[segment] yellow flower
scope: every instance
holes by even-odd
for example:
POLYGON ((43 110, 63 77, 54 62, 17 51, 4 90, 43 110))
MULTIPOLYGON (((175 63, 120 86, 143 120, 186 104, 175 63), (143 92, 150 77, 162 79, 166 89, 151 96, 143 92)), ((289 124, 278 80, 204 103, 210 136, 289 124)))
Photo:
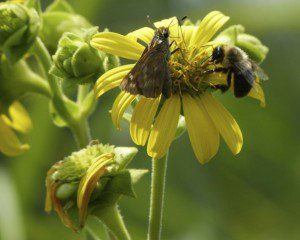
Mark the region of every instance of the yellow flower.
MULTIPOLYGON (((220 43, 210 40, 216 33, 230 18, 217 11, 212 11, 198 25, 180 26, 174 23, 174 17, 154 23, 156 27, 170 27, 170 42, 175 41, 171 48, 171 51, 179 47, 181 50, 172 55, 169 64, 172 83, 172 96, 163 102, 161 97, 155 99, 132 95, 126 92, 121 92, 117 97, 112 108, 112 120, 116 127, 120 130, 120 122, 127 107, 135 100, 140 100, 134 107, 130 124, 130 132, 132 140, 139 145, 145 145, 148 139, 147 151, 149 156, 158 159, 164 156, 169 148, 174 138, 182 106, 192 147, 200 163, 208 162, 217 152, 219 147, 219 135, 221 135, 233 154, 238 154, 242 148, 243 140, 241 131, 237 123, 230 113, 216 100, 208 89, 213 89, 215 85, 227 82, 224 74, 217 73, 207 76, 199 75, 195 69, 199 66, 204 66, 214 47, 220 43), (157 113, 160 104, 162 104, 161 110, 157 113)), ((138 42, 150 43, 155 31, 148 27, 143 27, 124 36, 116 33, 108 32, 97 33, 90 42, 94 47, 102 51, 132 60, 139 60, 145 47, 138 42)), ((97 98, 114 87, 119 86, 125 75, 133 68, 134 64, 130 64, 115 68, 107 72, 98 79, 95 88, 97 98)), ((257 89, 250 92, 249 96, 256 98, 264 105, 264 95, 259 83, 255 83, 257 89)))
POLYGON ((27 133, 32 129, 32 125, 31 120, 23 106, 18 102, 14 102, 8 109, 8 116, 4 114, 0 115, 0 152, 8 156, 16 156, 21 153, 29 149, 29 145, 25 144, 21 144, 21 143, 14 132, 13 129, 19 132, 23 133, 27 133))

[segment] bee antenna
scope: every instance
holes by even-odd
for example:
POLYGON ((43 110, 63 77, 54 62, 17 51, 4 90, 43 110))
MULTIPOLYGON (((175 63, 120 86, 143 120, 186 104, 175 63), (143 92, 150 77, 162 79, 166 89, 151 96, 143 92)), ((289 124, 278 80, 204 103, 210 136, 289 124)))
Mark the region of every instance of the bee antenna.
POLYGON ((148 15, 147 14, 147 19, 149 24, 150 24, 152 28, 157 29, 153 22, 152 21, 150 16, 148 15))

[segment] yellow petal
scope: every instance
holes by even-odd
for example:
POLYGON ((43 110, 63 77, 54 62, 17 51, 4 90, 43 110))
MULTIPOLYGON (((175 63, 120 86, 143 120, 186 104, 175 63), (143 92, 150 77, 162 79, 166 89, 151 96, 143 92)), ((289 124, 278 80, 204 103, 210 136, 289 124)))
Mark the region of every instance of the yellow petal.
POLYGON ((184 35, 184 40, 187 46, 188 46, 191 40, 191 39, 193 32, 196 27, 194 26, 182 26, 181 29, 182 27, 183 37, 184 35))
POLYGON ((133 141, 135 144, 144 146, 148 138, 153 121, 156 114, 157 110, 160 100, 160 98, 152 99, 154 98, 148 98, 142 97, 135 107, 132 116, 130 124, 130 131, 131 137, 133 141))
POLYGON ((1 152, 8 156, 16 156, 22 153, 30 148, 29 145, 26 144, 22 145, 19 140, 15 134, 6 123, 3 118, 3 115, 0 115, 0 152, 1 152))
POLYGON ((227 78, 226 74, 220 73, 211 73, 213 74, 208 74, 204 77, 204 81, 208 83, 212 86, 219 85, 219 84, 222 85, 227 85, 227 78))
POLYGON ((233 117, 226 108, 215 99, 210 93, 207 93, 202 96, 201 100, 202 100, 205 107, 216 127, 224 139, 226 143, 232 152, 234 154, 238 154, 240 151, 242 147, 243 143, 243 138, 242 133, 239 127, 239 126, 233 117))
POLYGON ((136 41, 138 39, 142 40, 144 43, 149 44, 151 41, 154 35, 154 30, 148 27, 143 27, 143 28, 136 30, 127 34, 127 36, 135 40, 136 41))
POLYGON ((96 97, 100 97, 102 95, 106 92, 120 85, 120 84, 122 80, 129 71, 133 68, 135 64, 128 64, 130 65, 125 65, 117 67, 106 72, 98 79, 95 85, 95 93, 96 97))
POLYGON ((183 95, 183 107, 186 124, 190 140, 195 154, 199 162, 203 164, 207 162, 217 153, 219 146, 219 134, 215 126, 207 112, 200 98, 193 98, 188 94, 183 95))
POLYGON ((32 123, 30 118, 27 112, 23 106, 18 102, 16 100, 9 108, 10 119, 7 116, 3 115, 3 118, 7 125, 8 125, 18 131, 24 133, 28 133, 32 128, 32 123))
MULTIPOLYGON (((253 87, 247 96, 254 98, 260 101, 260 105, 261 107, 265 107, 266 105, 264 92, 260 84, 256 82, 255 82, 253 87)), ((207 75, 204 79, 204 81, 207 82, 213 86, 220 84, 223 85, 227 85, 226 74, 216 73, 215 73, 207 75)), ((231 84, 230 90, 234 91, 233 90, 233 87, 231 84)))
POLYGON ((92 193, 95 188, 97 183, 102 175, 106 172, 106 166, 112 162, 114 157, 113 153, 102 154, 97 160, 96 159, 88 169, 85 175, 81 180, 78 189, 77 200, 77 204, 79 211, 79 216, 80 226, 83 227, 85 223, 88 204, 92 193))
POLYGON ((111 114, 113 123, 118 128, 116 129, 120 130, 120 123, 122 119, 124 113, 129 104, 137 97, 129 93, 122 91, 117 97, 113 105, 111 114))
POLYGON ((164 103, 158 115, 151 132, 148 143, 147 149, 148 155, 156 159, 159 159, 165 155, 171 144, 175 136, 176 130, 178 123, 180 113, 181 105, 180 97, 178 95, 174 95, 167 99, 164 103))
POLYGON ((204 18, 200 23, 198 27, 194 32, 191 41, 191 45, 194 45, 200 47, 208 42, 215 34, 229 19, 230 18, 217 11, 213 11, 204 17, 204 18))
POLYGON ((261 107, 265 107, 266 105, 264 92, 262 88, 259 83, 257 83, 255 82, 254 86, 249 93, 248 96, 256 99, 260 101, 260 105, 261 107))
POLYGON ((129 37, 119 34, 111 32, 102 32, 93 36, 92 40, 91 41, 91 45, 101 51, 111 54, 119 56, 125 58, 134 60, 138 60, 143 52, 145 48, 145 47, 129 37))

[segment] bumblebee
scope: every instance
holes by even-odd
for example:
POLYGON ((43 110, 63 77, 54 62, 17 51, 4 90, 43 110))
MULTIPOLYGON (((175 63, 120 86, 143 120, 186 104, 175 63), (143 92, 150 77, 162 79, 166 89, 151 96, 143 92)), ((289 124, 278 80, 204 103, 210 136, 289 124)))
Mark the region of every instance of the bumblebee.
POLYGON ((216 72, 221 72, 227 74, 227 85, 218 85, 217 88, 223 92, 227 91, 230 87, 233 79, 233 89, 235 97, 240 98, 246 96, 254 86, 255 81, 257 77, 261 80, 267 80, 268 78, 261 68, 252 60, 248 56, 243 50, 235 46, 225 45, 220 45, 214 49, 211 58, 210 63, 215 64, 221 64, 222 67, 217 67, 213 69, 204 71, 208 74, 216 72))

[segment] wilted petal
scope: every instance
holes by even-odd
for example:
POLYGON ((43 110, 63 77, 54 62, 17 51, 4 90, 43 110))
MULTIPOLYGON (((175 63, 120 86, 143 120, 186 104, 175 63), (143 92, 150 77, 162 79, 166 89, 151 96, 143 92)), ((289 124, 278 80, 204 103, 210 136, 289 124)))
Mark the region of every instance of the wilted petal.
POLYGON ((148 143, 147 149, 148 155, 156 159, 158 159, 164 156, 169 148, 175 136, 176 130, 178 124, 180 112, 181 105, 180 96, 174 95, 167 99, 164 103, 156 119, 151 132, 148 143))
POLYGON ((112 109, 111 115, 112 117, 112 121, 119 131, 120 129, 120 123, 122 119, 124 113, 126 109, 136 97, 135 95, 132 95, 129 93, 122 91, 117 97, 114 102, 112 109))
POLYGON ((183 107, 186 124, 188 132, 192 147, 199 162, 203 164, 207 162, 217 153, 219 146, 219 134, 215 126, 207 112, 200 98, 193 98, 188 94, 183 95, 183 107))
POLYGON ((80 226, 83 227, 85 222, 87 210, 88 205, 90 197, 96 185, 100 178, 106 171, 106 166, 110 164, 113 161, 114 155, 113 153, 102 154, 97 160, 96 159, 88 169, 85 175, 81 180, 78 189, 77 201, 77 205, 79 210, 79 216, 80 226))
POLYGON ((120 85, 120 84, 122 80, 129 71, 133 68, 135 64, 128 64, 130 65, 125 65, 114 68, 104 73, 97 81, 95 85, 95 93, 96 97, 100 97, 102 95, 106 92, 120 85))
POLYGON ((216 100, 210 93, 205 93, 201 98, 205 107, 216 127, 224 139, 226 143, 231 150, 233 154, 238 154, 240 151, 242 147, 243 143, 243 138, 242 133, 236 121, 235 120, 225 107, 216 100))
POLYGON ((153 121, 156 114, 157 110, 160 100, 160 98, 152 99, 154 98, 148 98, 142 97, 135 107, 132 116, 130 124, 130 130, 131 138, 135 144, 144 146, 148 138, 153 121))
POLYGON ((104 52, 122 57, 127 59, 138 60, 143 52, 145 48, 145 47, 129 37, 117 33, 109 32, 100 32, 102 33, 95 34, 92 39, 91 41, 91 45, 99 50, 104 52))

